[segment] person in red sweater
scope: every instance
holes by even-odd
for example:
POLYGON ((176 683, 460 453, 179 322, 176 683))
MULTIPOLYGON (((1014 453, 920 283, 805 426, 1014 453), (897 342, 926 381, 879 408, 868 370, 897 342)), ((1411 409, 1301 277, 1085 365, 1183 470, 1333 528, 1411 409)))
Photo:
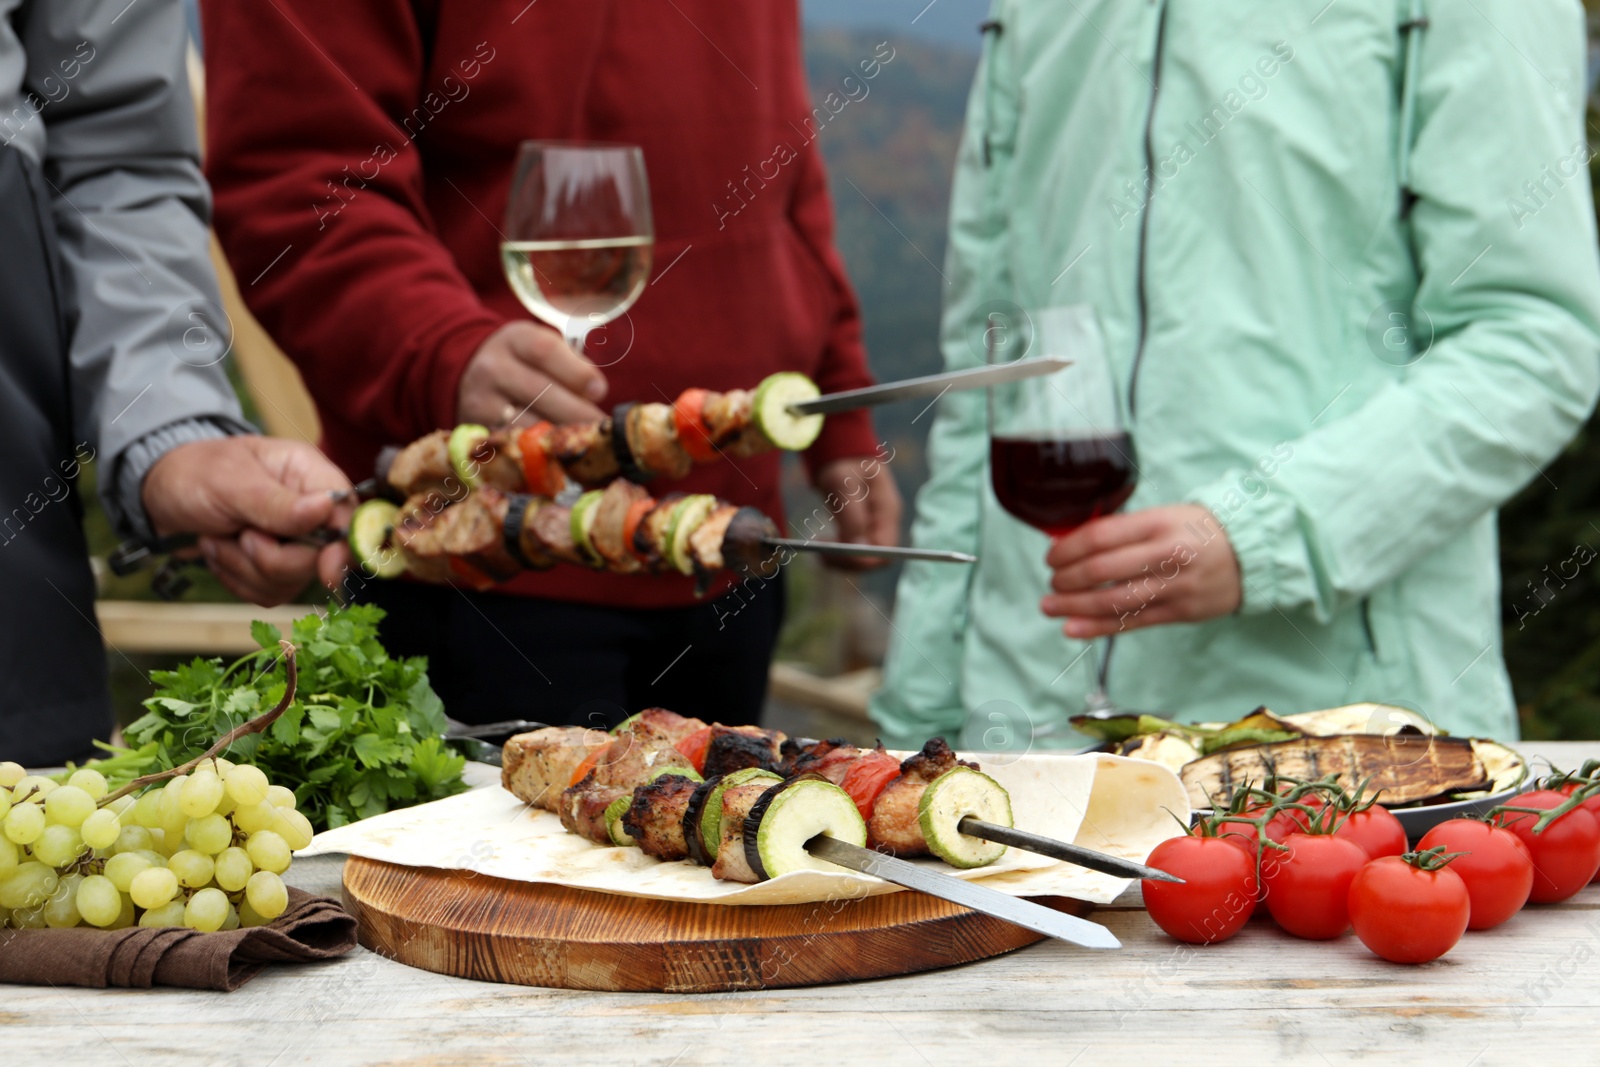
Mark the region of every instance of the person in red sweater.
MULTIPOLYGON (((275 0, 270 4, 207 0, 202 4, 209 93, 207 173, 215 192, 215 226, 252 310, 298 365, 321 414, 324 450, 355 480, 370 475, 379 448, 462 422, 598 419, 603 402, 670 400, 686 387, 747 388, 778 369, 806 372, 827 392, 870 385, 856 300, 832 241, 832 213, 817 136, 830 114, 810 108, 794 0, 739 4, 707 0, 481 0, 275 0), (653 277, 626 320, 593 339, 603 370, 528 318, 502 278, 498 247, 515 151, 528 138, 636 143, 644 149, 657 228, 653 277)), ((661 705, 733 724, 757 720, 782 610, 782 584, 697 601, 689 578, 616 576, 565 566, 515 579, 489 595, 405 582, 367 582, 361 595, 389 609, 384 638, 393 653, 430 655, 432 680, 452 716, 474 723, 521 715, 547 722, 608 724, 646 706, 661 705)), ((822 536, 888 546, 899 539, 900 501, 891 476, 862 483, 862 466, 880 450, 867 414, 832 415, 804 463, 835 516, 822 536)), ((651 488, 711 493, 781 518, 778 455, 702 464, 683 482, 651 488)), ((862 77, 876 76, 878 59, 863 57, 862 77)))

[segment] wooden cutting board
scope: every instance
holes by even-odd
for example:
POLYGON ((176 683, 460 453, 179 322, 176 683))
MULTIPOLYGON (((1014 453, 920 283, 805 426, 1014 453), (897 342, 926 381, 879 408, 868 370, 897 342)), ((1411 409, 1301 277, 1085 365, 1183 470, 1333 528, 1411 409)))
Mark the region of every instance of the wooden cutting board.
MULTIPOLYGON (((1041 940, 1039 934, 915 892, 900 892, 861 899, 781 906, 736 906, 667 902, 493 878, 472 872, 406 867, 351 856, 344 869, 344 904, 358 918, 360 942, 371 950, 411 966, 460 977, 515 984, 614 991, 710 992, 812 985, 912 973, 993 957, 1041 940)), ((1033 898, 1038 902, 1082 917, 1093 905, 1065 898, 1033 898)))

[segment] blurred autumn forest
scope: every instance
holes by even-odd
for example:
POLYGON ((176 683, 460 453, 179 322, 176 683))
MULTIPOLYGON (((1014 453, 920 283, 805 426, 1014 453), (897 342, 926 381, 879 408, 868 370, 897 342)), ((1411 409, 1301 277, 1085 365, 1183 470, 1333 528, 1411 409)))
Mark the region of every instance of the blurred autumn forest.
MULTIPOLYGON (((977 59, 976 23, 985 4, 967 0, 924 9, 920 1, 902 11, 882 2, 884 28, 861 25, 872 17, 852 0, 817 0, 807 5, 806 66, 817 101, 836 91, 881 41, 894 46, 894 59, 829 123, 818 140, 831 169, 839 245, 861 296, 869 352, 880 379, 900 378, 940 370, 937 336, 950 179, 969 84, 977 59), (927 17, 907 34, 918 8, 927 17)), ((1501 518, 1505 650, 1521 710, 1524 735, 1533 738, 1600 738, 1600 604, 1595 573, 1600 567, 1600 421, 1593 420, 1564 453, 1503 510, 1501 518)), ((893 569, 847 582, 821 573, 809 558, 790 569, 790 613, 780 654, 826 673, 872 663, 880 656, 895 576, 893 569)), ((930 418, 918 419, 919 405, 893 405, 877 411, 879 433, 897 450, 893 471, 908 502, 926 476, 923 443, 930 418)), ((149 690, 141 674, 163 660, 137 656, 137 666, 115 653, 111 656, 119 709, 129 717, 149 690)), ((804 514, 816 505, 795 467, 790 469, 785 491, 792 514, 804 514)), ((93 551, 103 557, 112 545, 103 517, 92 506, 88 521, 93 551)), ((102 596, 148 597, 144 578, 109 581, 102 596)), ((1587 0, 1592 58, 1600 36, 1600 0, 1587 0)), ((203 574, 188 599, 227 599, 203 574)))

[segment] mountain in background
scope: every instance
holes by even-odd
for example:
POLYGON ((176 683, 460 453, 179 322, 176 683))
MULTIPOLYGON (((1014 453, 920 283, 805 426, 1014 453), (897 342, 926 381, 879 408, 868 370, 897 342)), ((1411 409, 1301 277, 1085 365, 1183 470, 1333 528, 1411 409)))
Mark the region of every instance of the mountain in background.
MULTIPOLYGON (((880 381, 931 373, 943 368, 937 344, 951 178, 969 87, 978 58, 976 51, 932 43, 913 37, 903 28, 880 26, 868 30, 812 27, 806 32, 806 65, 814 100, 820 102, 833 91, 844 97, 843 79, 860 75, 859 63, 886 41, 895 51, 876 78, 863 82, 867 95, 849 103, 819 131, 818 142, 828 166, 837 222, 836 240, 860 296, 868 353, 880 381)), ((896 470, 907 497, 926 477, 922 446, 931 417, 919 417, 922 405, 900 404, 876 409, 878 430, 897 450, 896 470)), ((969 0, 939 0, 923 21, 942 8, 951 11, 973 7, 969 0)), ((897 2, 878 0, 874 7, 895 8, 897 2)))
POLYGON ((840 0, 802 0, 803 21, 808 28, 882 28, 898 39, 914 37, 976 53, 979 46, 978 24, 986 18, 990 5, 988 0, 840 0))

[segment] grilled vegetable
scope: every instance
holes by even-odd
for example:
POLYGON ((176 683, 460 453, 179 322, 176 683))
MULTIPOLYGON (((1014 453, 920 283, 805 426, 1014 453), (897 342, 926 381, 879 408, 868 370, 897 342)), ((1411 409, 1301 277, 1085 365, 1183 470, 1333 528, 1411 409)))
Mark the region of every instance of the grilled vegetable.
POLYGON ((450 433, 448 441, 448 454, 452 469, 463 484, 469 487, 476 487, 482 484, 478 463, 473 454, 480 443, 489 437, 489 428, 476 424, 460 424, 450 433))
POLYGON ((1490 779, 1470 740, 1444 737, 1347 735, 1327 738, 1305 738, 1227 750, 1188 763, 1179 773, 1195 808, 1212 807, 1212 797, 1224 802, 1237 786, 1248 780, 1259 784, 1269 774, 1312 780, 1337 772, 1349 783, 1372 779, 1369 789, 1381 792, 1386 806, 1433 800, 1455 793, 1486 788, 1490 779))
POLYGON ((598 489, 582 494, 571 510, 570 519, 573 542, 584 557, 597 567, 603 566, 605 561, 592 544, 591 534, 596 518, 596 512, 603 494, 598 489))
POLYGON ((723 833, 723 802, 725 793, 732 788, 757 783, 774 783, 784 780, 778 774, 759 768, 746 768, 709 779, 714 785, 706 792, 699 811, 697 830, 698 838, 707 854, 714 858, 721 845, 723 833))
POLYGON ((407 563, 395 539, 395 528, 399 515, 399 508, 388 500, 375 499, 366 502, 357 507, 351 517, 348 537, 349 545, 356 561, 368 574, 380 578, 395 578, 406 571, 407 563))
POLYGON ((795 870, 836 871, 835 865, 813 858, 804 846, 814 838, 822 835, 864 847, 867 839, 867 829, 854 802, 841 788, 821 778, 798 778, 771 786, 759 799, 744 820, 743 833, 746 861, 759 879, 775 878, 795 870))
POLYGON ((968 816, 1004 826, 1012 826, 1012 813, 1008 793, 989 776, 964 766, 957 766, 939 777, 924 790, 918 806, 918 823, 930 850, 952 866, 960 868, 977 868, 997 862, 1006 850, 1006 846, 964 834, 958 829, 961 819, 968 816))
POLYGON ((625 793, 615 798, 606 808, 605 819, 609 837, 613 844, 623 847, 635 846, 635 840, 627 831, 622 822, 622 816, 631 808, 632 798, 631 793, 625 793))
POLYGON ((823 415, 798 416, 789 410, 790 404, 820 396, 820 391, 814 382, 803 375, 791 372, 779 372, 764 379, 756 389, 753 402, 755 423, 765 437, 776 447, 792 451, 799 451, 809 447, 820 434, 824 421, 823 415))
POLYGON ((694 567, 689 551, 690 537, 706 519, 717 502, 714 496, 702 494, 687 496, 677 505, 669 529, 666 547, 666 558, 676 570, 685 575, 693 575, 694 567))

